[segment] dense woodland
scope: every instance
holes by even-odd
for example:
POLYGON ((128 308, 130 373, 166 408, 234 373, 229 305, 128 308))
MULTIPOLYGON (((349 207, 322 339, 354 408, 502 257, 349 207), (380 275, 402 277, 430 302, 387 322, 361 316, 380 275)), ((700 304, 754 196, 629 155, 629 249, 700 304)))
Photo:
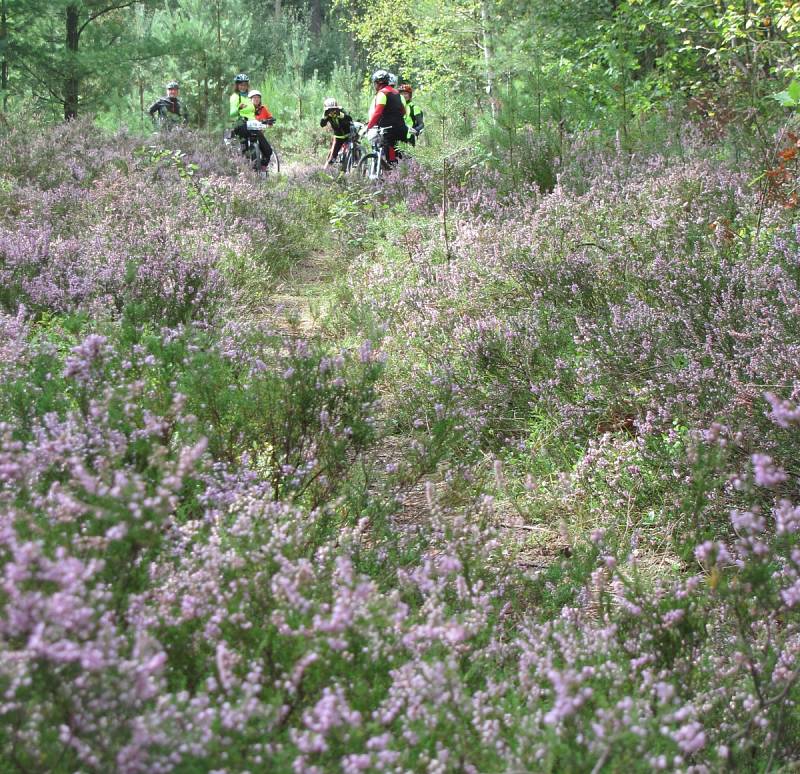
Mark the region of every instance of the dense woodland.
POLYGON ((369 69, 387 67, 424 90, 427 98, 461 135, 477 131, 487 119, 510 134, 530 125, 539 131, 552 122, 567 131, 594 126, 628 135, 632 124, 664 104, 678 104, 722 122, 765 110, 764 97, 782 90, 792 77, 800 28, 797 5, 789 0, 670 0, 577 0, 556 4, 534 0, 397 0, 391 3, 360 0, 215 0, 211 2, 140 0, 69 2, 65 0, 3 0, 0 21, 3 107, 6 114, 69 118, 90 113, 107 125, 136 127, 149 100, 160 94, 166 80, 179 80, 197 126, 217 126, 224 121, 223 109, 233 73, 246 70, 286 112, 287 121, 317 112, 319 95, 333 88, 349 101, 357 102, 369 69))
POLYGON ((800 758, 800 2, 787 0, 0 0, 0 773, 443 772, 794 772, 800 758), (399 164, 377 181, 323 166, 332 135, 319 123, 326 96, 365 118, 374 69, 387 68, 412 85, 426 128, 399 164), (277 120, 268 130, 282 169, 261 178, 223 137, 233 76, 244 71, 277 120), (172 80, 179 81, 190 124, 157 132, 146 110, 172 80))

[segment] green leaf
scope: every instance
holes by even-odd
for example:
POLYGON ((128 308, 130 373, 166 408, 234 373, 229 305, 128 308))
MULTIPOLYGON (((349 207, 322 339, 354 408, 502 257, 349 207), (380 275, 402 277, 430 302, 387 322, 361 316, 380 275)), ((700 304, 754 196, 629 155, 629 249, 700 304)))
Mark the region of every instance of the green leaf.
POLYGON ((781 92, 771 95, 773 99, 777 101, 782 105, 786 107, 795 107, 800 106, 800 80, 794 79, 789 85, 787 89, 781 92))
POLYGON ((798 101, 792 97, 788 91, 784 91, 772 95, 771 94, 772 98, 779 102, 782 106, 787 107, 795 107, 798 105, 798 101))

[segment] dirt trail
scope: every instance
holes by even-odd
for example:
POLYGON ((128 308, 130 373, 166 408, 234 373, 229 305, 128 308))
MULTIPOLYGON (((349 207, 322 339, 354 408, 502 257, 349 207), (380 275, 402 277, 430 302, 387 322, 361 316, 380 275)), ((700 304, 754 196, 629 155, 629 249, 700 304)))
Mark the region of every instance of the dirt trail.
POLYGON ((334 261, 323 253, 313 253, 292 269, 278 283, 272 295, 272 307, 267 317, 279 332, 289 335, 300 336, 310 336, 318 330, 320 320, 324 317, 329 301, 327 297, 335 272, 334 261))
MULTIPOLYGON (((337 275, 345 269, 335 256, 321 250, 308 255, 278 282, 272 295, 272 303, 266 317, 278 332, 291 337, 309 337, 321 332, 321 328, 333 300, 331 290, 337 275)), ((568 552, 568 547, 555 526, 530 525, 506 502, 501 501, 494 509, 494 523, 516 549, 514 561, 523 571, 535 573, 542 571, 557 556, 568 552)), ((441 496, 446 496, 446 487, 438 474, 430 474, 396 492, 399 509, 395 515, 396 528, 402 532, 411 531, 430 517, 431 495, 438 501, 441 496)), ((385 436, 367 454, 379 471, 402 457, 409 439, 401 436, 385 436)), ((281 170, 289 179, 309 171, 308 166, 294 163, 281 170)), ((383 476, 379 475, 373 486, 379 488, 383 476)))
MULTIPOLYGON (((271 308, 267 314, 267 318, 275 327, 278 332, 294 336, 310 336, 319 331, 320 321, 324 318, 329 302, 329 292, 337 271, 334 258, 321 250, 308 255, 299 263, 290 269, 277 283, 271 297, 271 308)), ((319 168, 305 163, 290 162, 281 164, 281 176, 291 179, 307 174, 319 168)))

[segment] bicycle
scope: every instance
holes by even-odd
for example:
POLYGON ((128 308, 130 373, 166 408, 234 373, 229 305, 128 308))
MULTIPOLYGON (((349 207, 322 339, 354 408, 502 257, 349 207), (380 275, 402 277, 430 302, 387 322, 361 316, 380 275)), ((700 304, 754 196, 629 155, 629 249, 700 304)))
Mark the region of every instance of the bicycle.
POLYGON ((338 159, 340 170, 343 174, 348 174, 355 168, 357 168, 364 154, 360 139, 360 132, 363 124, 354 121, 351 126, 348 140, 340 151, 338 159))
POLYGON ((266 128, 267 124, 254 119, 248 119, 244 127, 241 144, 243 153, 248 159, 253 169, 259 177, 265 178, 271 175, 276 176, 280 171, 280 158, 273 145, 268 167, 262 164, 263 156, 258 136, 263 133, 266 128))
POLYGON ((372 145, 372 151, 363 156, 358 165, 359 173, 371 180, 377 180, 385 172, 390 170, 393 165, 389 160, 389 150, 391 146, 388 139, 390 128, 386 127, 380 128, 376 127, 368 131, 367 136, 372 145))

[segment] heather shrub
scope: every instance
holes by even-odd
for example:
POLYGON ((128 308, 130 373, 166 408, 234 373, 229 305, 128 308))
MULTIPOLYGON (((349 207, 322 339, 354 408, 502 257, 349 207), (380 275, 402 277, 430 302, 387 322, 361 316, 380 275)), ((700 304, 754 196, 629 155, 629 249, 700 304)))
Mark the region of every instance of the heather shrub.
POLYGON ((274 499, 299 499, 319 507, 336 492, 356 456, 372 442, 375 429, 376 394, 374 386, 382 371, 381 359, 367 340, 356 351, 336 350, 304 340, 285 340, 275 335, 260 335, 247 328, 229 326, 222 331, 219 342, 205 346, 192 343, 184 372, 176 381, 176 388, 191 396, 188 405, 205 431, 214 459, 240 464, 246 458, 260 477, 270 482, 274 499))
MULTIPOLYGON (((491 527, 446 513, 429 494, 430 510, 412 535, 395 534, 393 541, 425 541, 419 565, 395 565, 382 540, 370 540, 369 522, 333 533, 323 525, 336 511, 306 511, 267 499, 258 480, 205 479, 203 499, 208 509, 202 520, 168 521, 158 558, 149 564, 145 589, 130 596, 124 626, 111 626, 122 612, 100 616, 103 629, 87 628, 83 618, 60 618, 59 626, 45 625, 53 605, 76 605, 75 611, 104 611, 100 565, 87 565, 61 551, 55 566, 17 535, 23 519, 2 534, 7 557, 6 642, 18 641, 13 674, 5 670, 7 705, 17 722, 4 725, 5 743, 26 750, 24 762, 51 766, 57 755, 95 770, 112 764, 125 771, 168 770, 178 767, 258 764, 273 767, 405 770, 422 762, 426 770, 518 768, 556 771, 604 764, 666 770, 699 769, 792 757, 797 730, 791 709, 797 698, 796 521, 791 502, 777 498, 769 518, 737 509, 731 513, 732 540, 697 544, 695 571, 686 577, 653 579, 612 535, 595 532, 591 542, 530 581, 518 576, 491 527), (535 600, 550 598, 554 580, 574 590, 559 615, 540 615, 535 600), (73 570, 69 576, 53 572, 56 566, 73 570), (28 578, 25 593, 15 578, 28 578), (63 725, 58 738, 48 732, 63 725)), ((724 474, 724 459, 696 454, 692 475, 724 474)), ((698 437, 698 445, 720 445, 714 432, 698 437)), ((71 550, 91 551, 86 540, 74 543, 71 550)))
POLYGON ((275 281, 308 252, 319 249, 319 228, 327 226, 327 209, 318 192, 307 195, 303 187, 255 189, 239 159, 228 154, 207 136, 188 132, 170 133, 165 144, 140 145, 140 141, 121 132, 100 143, 88 124, 72 122, 55 145, 18 127, 0 142, 5 173, 3 189, 14 203, 0 218, 0 306, 11 314, 21 302, 33 313, 88 313, 94 316, 123 316, 135 325, 153 323, 171 326, 197 319, 211 319, 224 307, 260 309, 267 301, 275 281))
POLYGON ((64 133, 84 174, 40 184, 37 154, 23 155, 8 166, 16 210, 0 217, 0 754, 10 771, 432 771, 770 770, 797 759, 800 626, 797 483, 796 272, 798 233, 781 212, 762 205, 746 179, 692 149, 680 165, 660 158, 594 157, 550 193, 509 184, 468 157, 437 169, 422 156, 379 186, 304 173, 259 187, 206 139, 175 132, 162 147, 138 146, 119 134, 106 162, 71 124, 64 133), (286 335, 269 293, 276 275, 323 256, 337 274, 337 295, 317 336, 286 335))
MULTIPOLYGON (((667 167, 662 159, 644 161, 622 181, 604 176, 590 192, 577 197, 559 188, 529 214, 521 201, 485 202, 475 214, 470 196, 451 202, 450 261, 438 260, 421 228, 406 252, 383 250, 393 270, 368 279, 386 286, 383 314, 397 314, 398 330, 418 342, 427 361, 434 355, 448 370, 456 362, 458 376, 473 398, 491 396, 491 405, 507 407, 514 413, 526 412, 531 399, 562 416, 565 430, 587 434, 637 423, 665 432, 674 420, 709 421, 741 393, 741 385, 768 384, 776 375, 758 353, 775 350, 763 336, 793 337, 792 323, 781 315, 776 295, 792 294, 793 281, 785 268, 796 245, 794 234, 778 222, 755 233, 759 202, 742 175, 701 160, 667 167), (407 288, 401 297, 391 288, 400 282, 407 288), (750 330, 765 330, 751 338, 750 330)), ((777 382, 787 379, 792 358, 789 354, 777 382)))

